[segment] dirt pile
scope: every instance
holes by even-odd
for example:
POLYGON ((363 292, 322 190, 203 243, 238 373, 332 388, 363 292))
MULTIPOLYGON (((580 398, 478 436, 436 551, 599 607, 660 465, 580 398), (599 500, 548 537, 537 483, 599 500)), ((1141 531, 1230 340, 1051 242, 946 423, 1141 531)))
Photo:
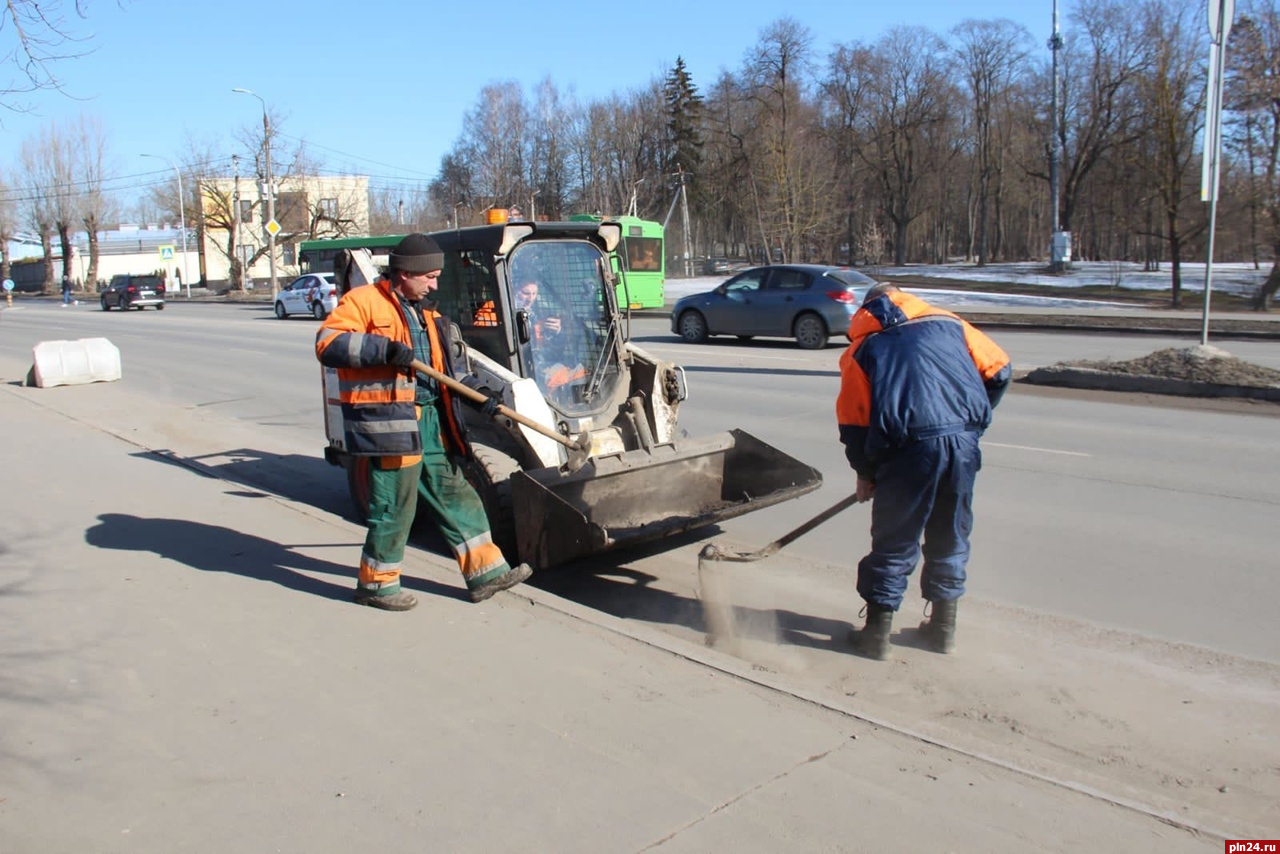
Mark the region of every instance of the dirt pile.
POLYGON ((1280 371, 1247 362, 1211 346, 1198 345, 1192 347, 1160 350, 1146 356, 1126 361, 1084 360, 1060 363, 1064 366, 1132 376, 1148 376, 1192 382, 1234 386, 1259 387, 1280 387, 1280 371))

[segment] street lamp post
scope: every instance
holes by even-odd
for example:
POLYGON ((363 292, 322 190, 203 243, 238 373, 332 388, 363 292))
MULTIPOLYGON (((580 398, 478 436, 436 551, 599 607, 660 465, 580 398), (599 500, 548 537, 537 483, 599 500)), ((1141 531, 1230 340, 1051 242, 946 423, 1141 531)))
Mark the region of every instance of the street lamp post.
POLYGON ((169 163, 174 169, 177 176, 179 197, 180 225, 182 236, 183 268, 183 281, 187 289, 187 299, 191 297, 191 288, 188 261, 187 230, 185 223, 185 198, 183 187, 181 171, 171 159, 165 156, 144 153, 140 156, 162 159, 169 163))
POLYGON ((270 273, 271 295, 273 303, 278 293, 274 229, 275 223, 275 213, 274 209, 275 195, 271 165, 271 132, 268 114, 265 102, 261 97, 251 90, 233 87, 232 92, 251 95, 262 103, 264 136, 264 159, 266 210, 267 221, 266 225, 270 273))
POLYGON ((642 177, 634 181, 630 198, 629 209, 629 215, 633 217, 637 216, 637 198, 638 186, 646 180, 642 177))
POLYGON ((1070 267, 1070 234, 1060 230, 1060 160, 1059 95, 1060 91, 1059 54, 1065 44, 1059 30, 1058 1, 1053 1, 1053 31, 1048 43, 1052 58, 1049 155, 1051 227, 1050 264, 1051 272, 1063 272, 1070 267))

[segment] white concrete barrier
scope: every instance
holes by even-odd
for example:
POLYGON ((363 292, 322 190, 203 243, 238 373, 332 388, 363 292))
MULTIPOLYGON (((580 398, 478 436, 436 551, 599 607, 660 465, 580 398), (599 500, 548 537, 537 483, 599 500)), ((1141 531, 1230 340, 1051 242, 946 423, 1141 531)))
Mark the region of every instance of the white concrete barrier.
POLYGON ((65 385, 81 384, 119 380, 123 376, 119 349, 106 338, 87 338, 75 340, 60 340, 40 342, 33 349, 33 365, 28 375, 28 385, 44 388, 65 385))

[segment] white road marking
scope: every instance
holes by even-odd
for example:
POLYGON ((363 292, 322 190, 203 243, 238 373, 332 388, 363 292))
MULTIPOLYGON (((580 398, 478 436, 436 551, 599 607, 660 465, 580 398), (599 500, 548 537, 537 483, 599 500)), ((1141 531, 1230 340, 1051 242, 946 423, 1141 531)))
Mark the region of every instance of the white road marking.
POLYGON ((1054 454, 1082 457, 1090 457, 1091 454, 1079 452, 1075 452, 1053 449, 989 442, 983 442, 983 447, 998 447, 1054 454))

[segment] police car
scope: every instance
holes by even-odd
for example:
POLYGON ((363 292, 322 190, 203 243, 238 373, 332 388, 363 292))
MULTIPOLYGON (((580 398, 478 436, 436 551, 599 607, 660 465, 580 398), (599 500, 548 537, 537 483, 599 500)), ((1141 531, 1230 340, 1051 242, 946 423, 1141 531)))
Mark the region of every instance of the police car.
POLYGON ((285 319, 292 315, 309 315, 321 321, 336 307, 338 299, 332 273, 305 274, 294 280, 278 292, 274 307, 276 318, 285 319))

